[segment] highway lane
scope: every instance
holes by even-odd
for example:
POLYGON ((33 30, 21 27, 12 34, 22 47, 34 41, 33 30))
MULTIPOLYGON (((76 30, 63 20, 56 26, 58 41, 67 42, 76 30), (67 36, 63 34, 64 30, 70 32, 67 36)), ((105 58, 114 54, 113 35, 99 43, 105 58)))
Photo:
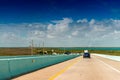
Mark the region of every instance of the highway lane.
POLYGON ((37 71, 21 76, 14 79, 12 80, 120 80, 120 63, 119 61, 115 61, 108 59, 97 56, 92 55, 91 59, 84 59, 81 57, 80 57, 70 60, 54 65, 37 71))
POLYGON ((56 77, 54 80, 120 80, 120 62, 117 62, 107 59, 95 56, 91 56, 93 57, 90 59, 83 59, 78 62, 70 68, 65 72, 62 74, 56 77), (116 66, 116 67, 114 66, 115 64, 116 66))

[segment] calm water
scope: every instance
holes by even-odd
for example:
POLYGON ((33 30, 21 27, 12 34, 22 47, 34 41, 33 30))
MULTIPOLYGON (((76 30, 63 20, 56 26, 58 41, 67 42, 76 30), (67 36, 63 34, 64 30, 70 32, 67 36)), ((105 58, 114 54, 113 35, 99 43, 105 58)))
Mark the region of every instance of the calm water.
POLYGON ((64 47, 66 48, 60 47, 62 48, 58 48, 64 50, 64 49, 67 50, 73 50, 71 49, 78 50, 86 50, 84 49, 91 50, 120 50, 120 47, 64 47))

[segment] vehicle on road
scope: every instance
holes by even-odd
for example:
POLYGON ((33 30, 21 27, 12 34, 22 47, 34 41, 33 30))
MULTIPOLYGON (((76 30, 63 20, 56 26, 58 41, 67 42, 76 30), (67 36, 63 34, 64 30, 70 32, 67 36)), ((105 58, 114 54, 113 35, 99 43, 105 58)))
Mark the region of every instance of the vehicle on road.
POLYGON ((71 52, 67 51, 63 54, 67 54, 67 55, 71 54, 71 52))
POLYGON ((91 58, 90 53, 89 54, 88 50, 84 50, 83 58, 91 58))

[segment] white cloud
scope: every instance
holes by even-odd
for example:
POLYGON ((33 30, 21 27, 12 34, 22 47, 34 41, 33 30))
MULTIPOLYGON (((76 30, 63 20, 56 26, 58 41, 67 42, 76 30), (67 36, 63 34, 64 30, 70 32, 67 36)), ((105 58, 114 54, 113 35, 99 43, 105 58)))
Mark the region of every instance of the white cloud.
POLYGON ((73 37, 70 35, 68 35, 68 38, 71 39, 73 37))
POLYGON ((77 23, 87 23, 88 21, 88 20, 84 18, 84 19, 77 20, 77 23))
POLYGON ((55 38, 55 36, 49 35, 48 33, 47 38, 55 38))
POLYGON ((65 24, 72 23, 74 21, 72 19, 68 18, 63 18, 63 20, 55 20, 51 22, 56 23, 58 24, 61 23, 65 24))
POLYGON ((50 32, 51 31, 55 28, 53 27, 54 25, 53 24, 49 24, 47 28, 50 32))
POLYGON ((18 39, 17 35, 11 32, 12 33, 8 32, 10 33, 3 33, 3 35, 1 36, 3 40, 5 40, 8 41, 6 40, 10 41, 17 40, 18 39))
POLYGON ((69 32, 69 24, 73 22, 73 20, 68 18, 63 18, 63 20, 59 20, 53 21, 51 21, 55 23, 53 25, 52 23, 47 26, 47 34, 50 34, 48 35, 49 37, 47 38, 50 38, 51 35, 52 38, 57 37, 61 37, 62 35, 62 37, 66 35, 67 32, 69 32))
POLYGON ((27 38, 29 40, 36 40, 34 41, 42 40, 47 37, 46 36, 47 34, 43 31, 37 30, 33 30, 26 35, 28 35, 27 38))
POLYGON ((98 32, 102 31, 100 32, 105 31, 106 31, 106 27, 103 25, 99 25, 101 24, 97 25, 92 25, 92 31, 98 32))
POLYGON ((91 19, 89 23, 91 25, 93 25, 95 23, 95 19, 91 19))
POLYGON ((76 31, 72 32, 73 37, 74 36, 77 36, 79 32, 77 31, 76 31))
POLYGON ((74 21, 71 19, 67 18, 63 18, 63 20, 53 21, 57 24, 53 25, 55 26, 55 30, 59 32, 63 32, 68 30, 69 28, 69 23, 72 23, 74 21))
POLYGON ((44 31, 40 31, 36 30, 34 31, 33 32, 33 36, 40 37, 41 38, 45 37, 45 32, 44 31))
POLYGON ((120 31, 114 30, 114 31, 107 34, 102 37, 105 41, 105 39, 108 40, 106 39, 115 40, 120 39, 120 31))
POLYGON ((52 46, 53 44, 59 46, 65 45, 66 46, 102 46, 110 46, 108 43, 112 42, 111 46, 118 46, 120 45, 120 20, 111 19, 98 21, 99 20, 92 19, 89 21, 86 19, 80 19, 76 21, 71 20, 73 19, 68 18, 64 18, 60 20, 57 20, 53 21, 48 24, 37 23, 33 23, 29 24, 30 23, 18 24, 0 24, 0 43, 5 44, 11 43, 10 45, 14 43, 15 44, 18 46, 20 46, 23 44, 17 44, 17 42, 23 43, 24 46, 28 40, 28 43, 32 38, 36 43, 42 41, 40 40, 45 40, 47 44, 45 45, 48 46, 52 46), (118 43, 118 44, 115 43, 116 39, 118 43))

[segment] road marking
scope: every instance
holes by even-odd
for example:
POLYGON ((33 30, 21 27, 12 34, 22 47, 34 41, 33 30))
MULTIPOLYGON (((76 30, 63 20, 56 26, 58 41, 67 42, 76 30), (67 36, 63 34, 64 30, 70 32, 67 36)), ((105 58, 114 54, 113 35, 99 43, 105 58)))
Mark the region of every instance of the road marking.
POLYGON ((92 54, 94 55, 106 58, 117 61, 120 61, 120 56, 107 55, 103 54, 92 54))
POLYGON ((79 61, 80 61, 81 57, 80 58, 76 60, 61 70, 49 78, 48 80, 53 80, 57 77, 62 74, 66 71, 72 66, 79 61))
POLYGON ((115 71, 119 73, 120 73, 120 70, 117 69, 113 67, 99 59, 96 58, 97 60, 105 65, 115 71))

